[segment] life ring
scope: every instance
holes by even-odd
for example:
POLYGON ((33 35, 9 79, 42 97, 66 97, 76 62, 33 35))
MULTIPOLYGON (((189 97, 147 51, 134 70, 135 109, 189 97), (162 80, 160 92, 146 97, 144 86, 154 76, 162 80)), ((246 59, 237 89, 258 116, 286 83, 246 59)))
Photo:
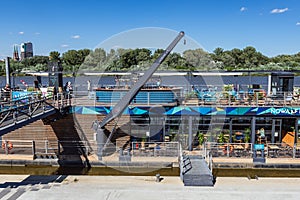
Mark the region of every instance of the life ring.
POLYGON ((13 144, 9 141, 5 142, 6 141, 2 142, 2 149, 6 149, 6 145, 7 145, 7 149, 10 150, 13 148, 13 144))

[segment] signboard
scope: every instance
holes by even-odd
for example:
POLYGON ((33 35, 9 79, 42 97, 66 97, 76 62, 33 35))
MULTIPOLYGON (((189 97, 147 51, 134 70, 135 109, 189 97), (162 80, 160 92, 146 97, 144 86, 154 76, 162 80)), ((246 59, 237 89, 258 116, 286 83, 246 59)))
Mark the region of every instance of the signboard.
POLYGON ((24 103, 28 101, 28 97, 32 95, 33 93, 34 92, 20 91, 12 91, 12 100, 14 101, 18 100, 22 100, 22 103, 24 100, 24 103))

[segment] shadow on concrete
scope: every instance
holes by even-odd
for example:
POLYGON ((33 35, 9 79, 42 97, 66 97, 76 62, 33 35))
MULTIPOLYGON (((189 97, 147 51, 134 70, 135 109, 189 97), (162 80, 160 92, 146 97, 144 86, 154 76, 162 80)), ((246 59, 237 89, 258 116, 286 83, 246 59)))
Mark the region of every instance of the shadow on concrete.
POLYGON ((48 176, 40 175, 30 175, 20 182, 7 182, 0 184, 0 188, 17 188, 21 186, 25 186, 29 185, 33 186, 34 185, 46 184, 53 183, 61 183, 66 179, 67 175, 46 175, 48 176))
POLYGON ((26 189, 28 186, 31 191, 37 191, 43 189, 49 189, 51 188, 51 184, 59 184, 63 182, 66 178, 68 176, 64 175, 53 175, 49 176, 35 175, 30 175, 20 182, 6 182, 2 184, 0 184, 0 188, 4 189, 0 191, 0 199, 1 199, 7 195, 11 194, 11 196, 7 199, 16 199, 18 198, 25 193, 28 189, 26 189), (17 189, 13 191, 12 190, 12 189, 17 189))

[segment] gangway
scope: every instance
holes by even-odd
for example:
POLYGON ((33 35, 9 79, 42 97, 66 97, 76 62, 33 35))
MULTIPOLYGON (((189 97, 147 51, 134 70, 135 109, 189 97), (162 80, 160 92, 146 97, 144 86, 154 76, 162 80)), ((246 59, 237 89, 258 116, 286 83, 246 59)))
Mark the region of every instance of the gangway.
MULTIPOLYGON (((30 95, 13 101, 1 102, 0 113, 0 136, 1 136, 31 123, 38 120, 63 111, 65 107, 69 105, 68 101, 65 102, 61 101, 60 104, 56 95, 56 101, 54 97, 46 98, 39 98, 38 96, 30 95)), ((63 98, 59 97, 61 99, 63 98)))
POLYGON ((185 155, 182 159, 181 163, 180 164, 181 168, 180 174, 181 172, 181 178, 185 186, 214 186, 215 179, 213 175, 211 170, 210 170, 206 161, 205 158, 199 155, 185 155))

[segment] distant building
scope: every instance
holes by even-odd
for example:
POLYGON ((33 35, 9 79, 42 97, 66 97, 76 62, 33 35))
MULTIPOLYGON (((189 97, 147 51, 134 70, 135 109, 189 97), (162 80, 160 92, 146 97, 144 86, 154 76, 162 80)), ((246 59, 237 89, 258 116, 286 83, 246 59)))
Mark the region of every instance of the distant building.
POLYGON ((28 58, 33 57, 33 46, 31 42, 26 42, 28 43, 22 43, 21 46, 21 60, 25 59, 23 58, 28 58))
POLYGON ((18 46, 16 45, 14 45, 13 58, 13 60, 18 61, 19 61, 20 57, 19 59, 18 46))

